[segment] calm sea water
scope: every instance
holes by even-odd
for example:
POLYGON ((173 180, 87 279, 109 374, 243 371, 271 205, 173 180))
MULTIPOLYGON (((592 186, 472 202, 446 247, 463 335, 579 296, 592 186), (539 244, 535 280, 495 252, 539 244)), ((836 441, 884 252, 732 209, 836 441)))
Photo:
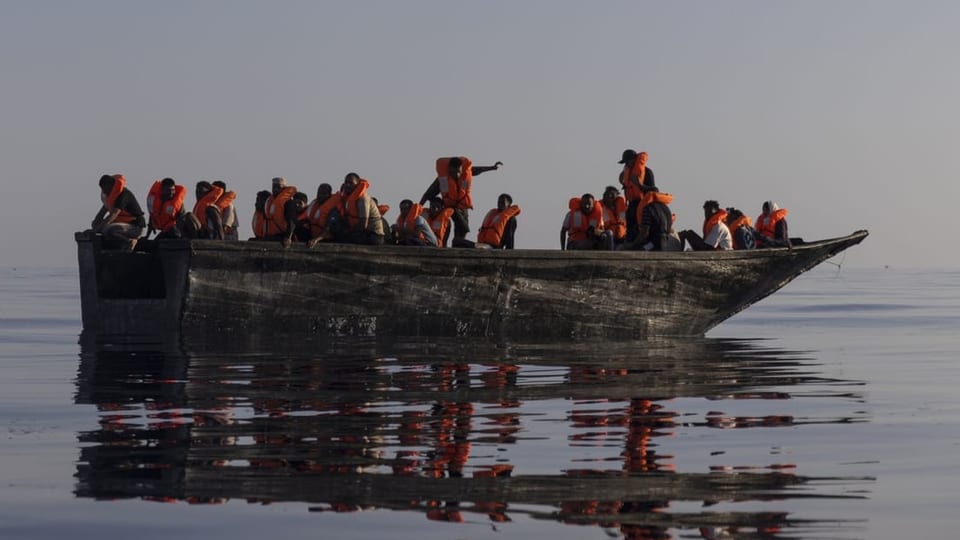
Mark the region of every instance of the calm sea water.
POLYGON ((698 340, 613 343, 502 343, 495 340, 289 341, 270 343, 238 335, 203 343, 143 343, 81 335, 76 269, 0 269, 0 538, 354 538, 433 539, 528 538, 956 538, 960 477, 960 371, 956 359, 960 336, 960 272, 838 269, 826 264, 698 340))

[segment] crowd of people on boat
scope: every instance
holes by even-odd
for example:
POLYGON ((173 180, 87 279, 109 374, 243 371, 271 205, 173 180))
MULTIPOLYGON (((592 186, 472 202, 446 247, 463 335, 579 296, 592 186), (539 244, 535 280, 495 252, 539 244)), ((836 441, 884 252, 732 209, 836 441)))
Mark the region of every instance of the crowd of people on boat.
MULTIPOLYGON (((499 194, 496 207, 486 212, 475 241, 468 241, 472 177, 501 168, 500 160, 489 166, 476 166, 465 156, 438 158, 436 162, 436 176, 417 203, 408 198, 399 202, 399 215, 392 225, 385 216, 389 209, 371 195, 371 182, 352 172, 347 174, 336 192, 329 183, 320 183, 313 199, 281 177, 272 178, 271 189, 257 192, 252 222, 253 240, 278 241, 287 247, 298 241, 311 248, 322 242, 380 245, 387 244, 437 247, 514 249, 519 208, 508 193, 499 194)), ((705 201, 702 235, 692 230, 675 231, 676 215, 669 209, 674 197, 658 189, 653 172, 648 166, 648 153, 628 149, 621 153, 619 183, 623 191, 608 185, 599 201, 590 193, 571 198, 560 232, 561 250, 634 250, 661 251, 746 249, 792 246, 786 223, 787 211, 772 201, 765 201, 755 224, 739 208, 723 208, 716 200, 705 201)), ((169 178, 153 182, 146 199, 148 218, 122 174, 104 175, 99 180, 102 205, 91 225, 93 230, 121 249, 134 250, 140 238, 238 240, 238 217, 234 202, 237 195, 222 181, 200 181, 195 184, 195 204, 190 212, 186 207, 186 187, 169 178)))

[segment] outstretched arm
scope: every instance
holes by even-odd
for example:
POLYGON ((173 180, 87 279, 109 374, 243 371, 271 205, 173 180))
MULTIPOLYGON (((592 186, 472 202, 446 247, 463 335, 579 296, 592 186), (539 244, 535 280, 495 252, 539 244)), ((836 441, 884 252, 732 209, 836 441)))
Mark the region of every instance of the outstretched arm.
POLYGON ((490 166, 475 166, 471 167, 472 175, 476 176, 485 172, 498 170, 503 164, 501 161, 497 161, 494 165, 490 166))
POLYGON ((434 180, 423 194, 419 203, 422 206, 426 204, 429 200, 439 195, 440 191, 439 183, 438 179, 434 179, 434 180))

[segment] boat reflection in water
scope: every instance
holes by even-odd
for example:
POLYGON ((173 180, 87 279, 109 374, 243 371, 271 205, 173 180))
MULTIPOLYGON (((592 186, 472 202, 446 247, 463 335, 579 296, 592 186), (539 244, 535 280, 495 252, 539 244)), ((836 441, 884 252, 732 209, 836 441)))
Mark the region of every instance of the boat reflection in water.
POLYGON ((790 535, 820 523, 790 517, 790 502, 813 498, 858 498, 872 479, 800 476, 786 456, 764 454, 767 461, 745 465, 725 451, 686 448, 717 428, 753 428, 864 421, 853 413, 831 417, 762 413, 799 394, 856 402, 855 382, 824 379, 812 361, 799 353, 769 350, 754 342, 707 339, 613 343, 498 344, 490 340, 371 341, 218 343, 168 346, 114 341, 84 334, 75 401, 98 407, 99 429, 81 433, 76 495, 101 499, 134 498, 209 504, 233 500, 307 503, 311 511, 345 512, 375 508, 421 512, 428 520, 509 522, 517 516, 618 529, 622 536, 668 538, 679 530, 707 537, 724 534, 790 535), (754 404, 750 415, 727 413, 744 399, 754 404), (684 463, 670 453, 697 454, 696 462, 684 463), (777 501, 777 511, 755 509, 767 501, 777 501), (699 436, 671 437, 681 431, 699 436))

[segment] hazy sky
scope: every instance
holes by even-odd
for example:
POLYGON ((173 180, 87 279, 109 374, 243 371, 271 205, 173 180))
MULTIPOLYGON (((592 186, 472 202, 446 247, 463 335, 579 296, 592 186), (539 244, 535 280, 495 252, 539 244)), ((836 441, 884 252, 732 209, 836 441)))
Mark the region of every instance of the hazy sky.
POLYGON ((372 194, 391 206, 390 221, 401 198, 418 199, 433 177, 435 157, 463 154, 484 165, 501 159, 506 167, 475 179, 471 237, 500 192, 509 192, 520 207, 518 247, 556 248, 568 198, 615 183, 623 148, 647 150, 660 189, 674 194, 679 227, 700 229, 705 198, 741 208, 755 218, 763 200, 773 199, 788 209, 791 234, 809 239, 839 236, 866 227, 872 236, 845 256, 849 266, 957 267, 960 255, 935 239, 956 236, 958 188, 952 163, 960 137, 960 2, 821 1, 625 2, 497 1, 270 2, 210 1, 32 1, 4 2, 0 8, 0 144, 3 174, 0 250, 4 266, 76 264, 72 232, 86 228, 99 206, 98 177, 121 171, 143 205, 152 181, 169 175, 192 190, 195 181, 222 179, 235 191, 246 238, 255 195, 279 175, 313 196, 320 181, 338 186, 346 172, 355 171, 372 182, 372 194))

